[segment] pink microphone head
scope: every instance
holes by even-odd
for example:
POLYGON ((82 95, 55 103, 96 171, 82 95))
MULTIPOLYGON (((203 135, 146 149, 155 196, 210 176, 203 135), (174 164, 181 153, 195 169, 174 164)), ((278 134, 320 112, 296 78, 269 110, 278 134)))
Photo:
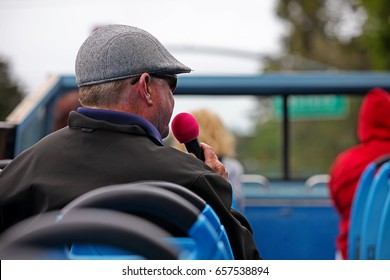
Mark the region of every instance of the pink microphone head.
POLYGON ((172 126, 172 131, 176 139, 181 143, 186 143, 191 141, 197 138, 199 134, 199 128, 198 124, 196 120, 191 114, 183 112, 184 113, 178 113, 172 121, 171 128, 172 126))

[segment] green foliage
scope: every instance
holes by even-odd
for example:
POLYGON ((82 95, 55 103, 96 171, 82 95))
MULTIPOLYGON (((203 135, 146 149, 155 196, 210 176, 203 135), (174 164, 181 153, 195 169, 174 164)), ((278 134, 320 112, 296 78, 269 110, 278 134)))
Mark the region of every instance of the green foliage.
POLYGON ((364 8, 368 16, 364 26, 364 31, 362 35, 359 39, 362 45, 369 50, 368 55, 372 63, 372 70, 390 70, 390 1, 386 0, 361 0, 360 3, 364 8))
POLYGON ((9 73, 9 69, 8 64, 4 61, 0 60, 0 121, 4 120, 8 115, 23 98, 23 94, 16 83, 11 80, 9 73))
POLYGON ((267 175, 269 177, 281 177, 281 150, 282 144, 281 125, 280 121, 274 120, 269 121, 256 127, 254 134, 250 136, 244 136, 238 137, 238 144, 237 151, 239 160, 242 162, 247 173, 255 173, 267 175))
MULTIPOLYGON (((344 117, 333 118, 294 118, 290 116, 289 133, 289 171, 291 178, 306 178, 315 174, 326 174, 335 158, 340 152, 358 143, 357 134, 357 125, 358 115, 362 97, 347 97, 348 108, 347 113, 344 117)), ((279 117, 271 113, 267 116, 258 115, 257 124, 252 135, 248 136, 238 136, 238 145, 237 150, 239 159, 243 164, 247 173, 256 173, 264 175, 270 178, 280 178, 283 176, 282 147, 282 123, 279 117)), ((259 99, 259 103, 266 103, 270 100, 263 100, 259 99)))
POLYGON ((299 0, 279 0, 276 13, 286 24, 290 30, 283 39, 283 46, 285 54, 279 57, 268 58, 266 70, 318 70, 329 69, 352 70, 390 70, 390 26, 389 22, 390 10, 390 1, 386 0, 317 0, 313 1, 299 0), (354 24, 354 30, 344 26, 354 24))

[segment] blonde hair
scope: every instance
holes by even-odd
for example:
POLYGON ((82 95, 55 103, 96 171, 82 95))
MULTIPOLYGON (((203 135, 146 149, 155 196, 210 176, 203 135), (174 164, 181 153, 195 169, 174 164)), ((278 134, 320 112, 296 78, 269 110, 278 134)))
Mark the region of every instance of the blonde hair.
MULTIPOLYGON (((234 135, 227 129, 219 116, 209 110, 205 109, 201 109, 189 112, 194 116, 198 123, 200 132, 198 137, 199 141, 203 142, 213 147, 216 154, 221 157, 234 157, 236 154, 235 149, 236 141, 234 135)), ((185 146, 177 143, 177 144, 173 146, 183 151, 185 150, 185 146)))

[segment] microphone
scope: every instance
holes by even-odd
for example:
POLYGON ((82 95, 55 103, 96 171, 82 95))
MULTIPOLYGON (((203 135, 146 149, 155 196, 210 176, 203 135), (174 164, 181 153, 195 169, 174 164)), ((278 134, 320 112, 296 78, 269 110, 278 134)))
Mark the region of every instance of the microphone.
POLYGON ((196 157, 204 162, 205 160, 203 151, 197 138, 199 134, 199 127, 197 122, 195 118, 191 114, 182 112, 177 115, 172 121, 171 128, 172 126, 172 131, 175 137, 180 143, 184 144, 186 148, 189 153, 193 153, 196 157))

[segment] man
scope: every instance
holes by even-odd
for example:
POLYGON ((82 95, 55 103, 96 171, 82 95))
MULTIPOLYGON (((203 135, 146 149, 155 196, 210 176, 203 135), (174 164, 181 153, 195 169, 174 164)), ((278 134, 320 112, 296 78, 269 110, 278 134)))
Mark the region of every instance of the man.
POLYGON ((61 208, 79 195, 102 186, 148 180, 161 180, 175 183, 186 187, 199 195, 215 209, 227 231, 235 258, 240 259, 260 259, 252 234, 250 226, 243 216, 231 209, 232 192, 224 166, 219 162, 212 148, 202 142, 205 158, 205 163, 192 156, 163 145, 162 139, 167 136, 174 105, 173 93, 176 86, 176 74, 187 73, 192 70, 176 60, 155 37, 145 31, 135 27, 120 25, 110 25, 99 29, 89 36, 79 50, 76 60, 76 76, 79 87, 79 98, 83 107, 69 114, 69 126, 51 134, 13 160, 0 174, 0 205, 2 212, 2 224, 5 228, 27 217, 45 211, 61 208))

